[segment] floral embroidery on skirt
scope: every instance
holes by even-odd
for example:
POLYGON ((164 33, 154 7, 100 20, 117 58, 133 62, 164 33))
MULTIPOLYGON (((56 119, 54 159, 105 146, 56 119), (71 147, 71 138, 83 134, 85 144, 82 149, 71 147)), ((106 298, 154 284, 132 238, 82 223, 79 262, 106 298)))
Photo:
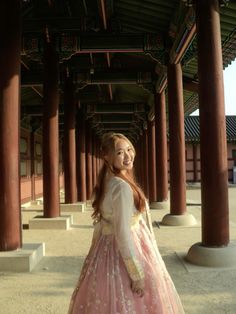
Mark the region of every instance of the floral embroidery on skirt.
POLYGON ((113 234, 100 236, 96 243, 91 249, 84 263, 78 283, 73 293, 70 304, 69 314, 146 314, 179 314, 184 313, 184 311, 172 281, 167 271, 164 263, 156 246, 155 241, 152 237, 145 223, 141 221, 139 227, 132 230, 132 235, 135 246, 136 255, 143 268, 145 280, 145 294, 141 298, 132 292, 131 287, 131 282, 124 262, 120 254, 115 238, 113 234))

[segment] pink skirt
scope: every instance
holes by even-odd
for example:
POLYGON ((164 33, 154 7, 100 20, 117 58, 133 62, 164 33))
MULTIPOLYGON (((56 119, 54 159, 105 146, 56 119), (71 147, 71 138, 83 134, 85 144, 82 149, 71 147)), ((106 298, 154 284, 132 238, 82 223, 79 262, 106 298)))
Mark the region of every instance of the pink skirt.
POLYGON ((101 235, 94 246, 91 249, 84 263, 78 283, 72 295, 69 310, 69 314, 132 314, 176 314, 184 313, 179 297, 158 250, 155 241, 152 237, 145 223, 140 222, 140 227, 132 230, 132 234, 136 252, 136 256, 140 261, 144 271, 145 283, 144 296, 140 297, 131 291, 131 281, 119 251, 117 245, 114 235, 101 235))

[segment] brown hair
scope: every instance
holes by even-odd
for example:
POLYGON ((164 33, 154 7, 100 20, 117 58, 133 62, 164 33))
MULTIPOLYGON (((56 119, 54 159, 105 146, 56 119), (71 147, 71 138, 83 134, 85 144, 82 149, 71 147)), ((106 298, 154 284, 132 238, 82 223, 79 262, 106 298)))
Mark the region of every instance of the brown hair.
MULTIPOLYGON (((115 176, 119 177, 126 181, 131 187, 133 191, 134 199, 134 203, 137 209, 141 212, 145 210, 145 196, 142 190, 137 183, 134 177, 133 168, 132 170, 128 170, 126 175, 121 174, 119 170, 114 167, 109 165, 107 161, 104 158, 104 163, 99 173, 97 183, 93 191, 93 201, 92 205, 94 209, 92 216, 94 219, 99 218, 100 214, 100 209, 101 203, 104 197, 105 187, 105 177, 109 169, 113 172, 115 176)), ((102 138, 101 147, 102 158, 103 157, 110 154, 115 151, 115 144, 118 139, 122 139, 128 142, 135 154, 135 150, 133 145, 127 137, 120 133, 114 133, 110 132, 104 134, 102 138)))

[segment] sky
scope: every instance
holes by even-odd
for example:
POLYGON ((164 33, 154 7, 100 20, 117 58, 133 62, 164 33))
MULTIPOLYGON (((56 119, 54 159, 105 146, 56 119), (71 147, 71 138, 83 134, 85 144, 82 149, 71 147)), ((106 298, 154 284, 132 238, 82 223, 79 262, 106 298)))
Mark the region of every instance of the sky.
MULTIPOLYGON (((224 87, 225 105, 225 111, 226 115, 236 115, 236 60, 230 64, 224 71, 223 73, 224 79, 224 87)), ((200 111, 196 110, 192 115, 198 115, 200 111)))

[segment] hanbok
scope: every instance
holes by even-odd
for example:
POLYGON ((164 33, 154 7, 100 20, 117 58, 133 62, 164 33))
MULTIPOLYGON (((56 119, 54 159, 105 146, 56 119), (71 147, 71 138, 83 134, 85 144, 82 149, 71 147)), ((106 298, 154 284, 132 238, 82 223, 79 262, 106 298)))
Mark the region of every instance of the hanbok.
POLYGON ((107 183, 105 195, 101 207, 101 220, 96 224, 91 247, 83 265, 80 277, 75 289, 72 295, 69 310, 69 314, 167 314, 177 314, 185 313, 176 290, 163 261, 156 244, 154 236, 148 228, 142 214, 135 208, 134 203, 133 192, 129 184, 119 177, 112 176, 107 183), (145 283, 144 294, 142 297, 131 291, 131 280, 139 280, 144 278, 145 283))

